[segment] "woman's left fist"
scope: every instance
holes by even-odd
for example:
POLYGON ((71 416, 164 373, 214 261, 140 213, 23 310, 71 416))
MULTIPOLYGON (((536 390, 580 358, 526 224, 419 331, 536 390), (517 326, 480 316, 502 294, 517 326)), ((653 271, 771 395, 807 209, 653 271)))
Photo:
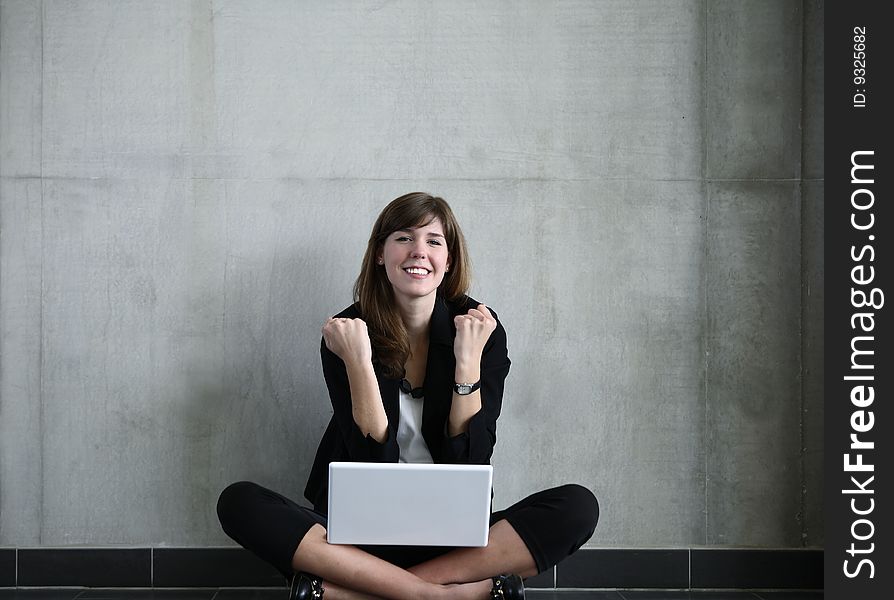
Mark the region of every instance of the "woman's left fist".
POLYGON ((458 365, 479 366, 485 344, 496 328, 497 322, 490 310, 483 304, 479 304, 477 308, 469 310, 467 314, 457 315, 454 319, 456 330, 456 336, 454 340, 454 353, 458 365))

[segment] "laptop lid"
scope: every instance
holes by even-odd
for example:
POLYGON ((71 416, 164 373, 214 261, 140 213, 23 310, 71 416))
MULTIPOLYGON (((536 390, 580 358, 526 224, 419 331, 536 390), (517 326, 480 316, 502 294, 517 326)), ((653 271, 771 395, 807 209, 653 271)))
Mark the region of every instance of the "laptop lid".
POLYGON ((462 546, 487 546, 489 528, 492 476, 492 466, 485 465, 332 462, 329 467, 328 524, 328 542, 335 544, 462 546))

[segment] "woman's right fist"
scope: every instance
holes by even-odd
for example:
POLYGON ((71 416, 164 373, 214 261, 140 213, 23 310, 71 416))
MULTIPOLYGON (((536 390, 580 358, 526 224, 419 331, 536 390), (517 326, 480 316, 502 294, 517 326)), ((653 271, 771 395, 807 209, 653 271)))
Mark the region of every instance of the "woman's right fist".
POLYGON ((328 349, 334 353, 346 363, 363 364, 371 362, 372 357, 371 345, 366 323, 362 319, 342 318, 330 318, 325 323, 322 329, 322 335, 328 349))

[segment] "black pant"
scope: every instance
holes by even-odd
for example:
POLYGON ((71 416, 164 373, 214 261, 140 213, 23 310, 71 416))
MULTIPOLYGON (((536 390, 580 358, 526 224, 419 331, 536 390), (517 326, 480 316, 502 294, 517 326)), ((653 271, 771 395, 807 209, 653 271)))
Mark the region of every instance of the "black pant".
MULTIPOLYGON (((327 525, 325 516, 311 509, 300 506, 282 495, 251 482, 232 483, 221 494, 216 508, 223 530, 235 541, 275 567, 288 579, 292 574, 291 560, 300 542, 314 524, 327 525)), ((539 573, 545 571, 580 548, 593 535, 599 515, 598 501, 589 490, 578 485, 570 484, 535 493, 504 510, 492 513, 490 524, 505 519, 521 537, 534 559, 539 573)), ((403 568, 410 567, 451 551, 452 547, 398 546, 359 546, 365 551, 403 568)))

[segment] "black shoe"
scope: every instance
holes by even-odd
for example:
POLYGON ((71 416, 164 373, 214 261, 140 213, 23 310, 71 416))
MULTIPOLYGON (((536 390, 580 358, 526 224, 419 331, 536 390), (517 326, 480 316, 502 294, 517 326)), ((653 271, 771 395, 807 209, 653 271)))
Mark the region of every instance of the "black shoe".
POLYGON ((503 574, 493 578, 493 586, 491 592, 491 598, 494 600, 524 600, 525 596, 524 584, 520 576, 513 574, 503 574))
POLYGON ((298 572, 293 575, 291 582, 289 596, 289 600, 311 600, 318 599, 323 597, 323 588, 321 579, 308 573, 298 572))

